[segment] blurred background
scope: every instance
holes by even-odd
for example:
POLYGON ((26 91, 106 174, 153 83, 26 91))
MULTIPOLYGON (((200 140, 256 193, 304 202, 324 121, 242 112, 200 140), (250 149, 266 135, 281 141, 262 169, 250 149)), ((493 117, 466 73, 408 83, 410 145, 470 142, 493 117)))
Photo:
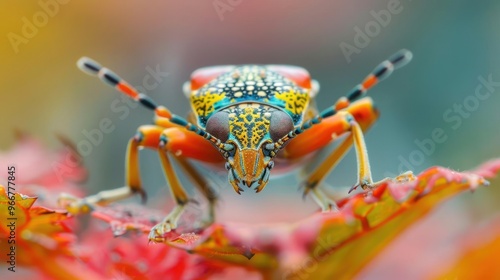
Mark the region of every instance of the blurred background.
MULTIPOLYGON (((410 169, 418 173, 430 166, 439 165, 462 171, 472 168, 491 158, 500 156, 500 37, 497 30, 500 25, 500 3, 496 1, 413 1, 409 0, 345 1, 304 1, 292 0, 254 1, 243 0, 179 1, 150 1, 147 5, 137 1, 94 1, 48 0, 23 2, 8 0, 0 2, 2 42, 0 46, 0 83, 2 87, 0 118, 1 136, 0 147, 5 150, 15 143, 14 129, 25 131, 54 148, 60 146, 53 133, 65 134, 80 147, 90 174, 87 184, 89 192, 123 186, 125 149, 128 141, 139 125, 151 123, 152 112, 123 100, 120 95, 97 80, 81 73, 74 64, 82 56, 88 56, 107 66, 179 115, 185 115, 190 107, 181 90, 190 73, 199 67, 222 64, 291 64, 305 67, 322 86, 317 102, 323 109, 351 89, 380 62, 399 49, 406 48, 413 52, 414 58, 410 64, 370 92, 381 112, 381 119, 366 136, 374 179, 378 179, 410 169), (111 124, 110 132, 104 132, 101 140, 90 143, 89 134, 98 129, 103 121, 111 124)), ((225 174, 214 176, 210 176, 221 192, 222 200, 219 207, 220 220, 249 222, 268 221, 295 221, 318 210, 313 201, 301 199, 295 175, 275 179, 259 196, 248 191, 239 197, 229 186, 225 174), (274 207, 276 214, 269 213, 269 207, 274 207)), ((428 219, 450 236, 499 214, 500 189, 491 188, 453 198, 428 219)), ((171 202, 156 152, 146 151, 141 155, 144 184, 151 197, 160 197, 168 206, 171 202)), ((357 176, 353 151, 324 182, 331 193, 353 184, 357 176)), ((376 272, 389 264, 382 261, 373 265, 376 272)), ((413 240, 410 232, 400 238, 400 243, 413 240)))

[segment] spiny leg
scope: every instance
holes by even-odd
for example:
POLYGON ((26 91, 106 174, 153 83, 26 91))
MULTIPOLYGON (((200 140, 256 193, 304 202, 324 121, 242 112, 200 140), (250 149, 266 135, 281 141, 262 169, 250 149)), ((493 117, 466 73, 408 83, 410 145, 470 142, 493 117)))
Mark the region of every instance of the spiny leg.
MULTIPOLYGON (((382 181, 373 183, 370 170, 363 134, 374 124, 378 117, 378 112, 374 107, 370 98, 365 98, 351 104, 348 108, 324 120, 319 124, 306 131, 289 142, 283 151, 287 158, 292 160, 300 158, 311 152, 322 148, 326 146, 336 139, 340 135, 348 133, 347 138, 342 141, 327 157, 320 165, 315 168, 302 185, 304 189, 304 196, 310 194, 325 212, 336 208, 335 202, 328 198, 319 188, 319 184, 336 166, 354 144, 357 153, 358 169, 358 186, 362 181, 373 185, 385 182, 390 179, 388 177, 382 181)), ((403 180, 406 178, 399 178, 403 180)))
MULTIPOLYGON (((330 199, 319 189, 318 185, 331 171, 340 161, 354 144, 356 152, 357 160, 358 178, 356 186, 361 186, 364 188, 371 188, 375 187, 372 179, 367 151, 361 126, 355 120, 350 113, 344 111, 339 113, 335 116, 341 118, 338 121, 342 123, 346 130, 345 132, 348 133, 347 138, 342 141, 339 146, 334 149, 329 155, 311 174, 303 184, 304 189, 303 196, 306 196, 310 193, 315 201, 320 205, 322 211, 336 210, 336 204, 330 199)), ((323 122, 321 125, 325 126, 332 122, 323 122)))
POLYGON ((143 147, 156 148, 160 135, 164 128, 152 125, 146 125, 138 128, 136 135, 129 140, 127 151, 125 168, 126 180, 126 185, 123 187, 111 190, 102 191, 94 195, 89 196, 82 199, 63 194, 60 198, 60 203, 65 206, 70 213, 74 214, 91 212, 95 205, 105 205, 117 201, 125 199, 137 193, 141 195, 143 202, 146 200, 146 194, 142 187, 140 176, 138 150, 143 147))
MULTIPOLYGON (((302 184, 304 197, 310 194, 319 205, 323 211, 327 211, 336 209, 336 204, 323 193, 319 188, 319 184, 336 166, 354 144, 356 149, 358 166, 358 183, 361 182, 359 178, 363 178, 366 182, 372 182, 368 159, 363 134, 376 120, 378 115, 373 107, 370 100, 364 100, 359 104, 355 104, 350 110, 358 114, 358 117, 362 123, 363 130, 360 125, 354 118, 349 111, 342 111, 319 124, 313 129, 306 132, 289 143, 293 146, 284 149, 292 149, 296 146, 313 139, 322 138, 328 142, 320 142, 322 146, 330 143, 340 135, 347 133, 347 138, 342 141, 327 157, 322 163, 320 163, 302 184)), ((316 145, 316 149, 321 148, 316 145)))
POLYGON ((326 197, 322 191, 317 188, 319 184, 331 171, 340 161, 354 144, 356 154, 358 175, 357 183, 348 191, 350 192, 358 187, 368 190, 373 189, 389 181, 410 181, 414 179, 413 173, 409 172, 404 173, 395 178, 385 178, 375 183, 372 178, 369 160, 363 133, 364 134, 374 121, 358 123, 348 111, 340 112, 336 116, 340 115, 347 126, 348 137, 342 141, 316 169, 312 172, 304 183, 304 196, 311 192, 313 197, 319 204, 324 212, 336 208, 335 203, 326 197))

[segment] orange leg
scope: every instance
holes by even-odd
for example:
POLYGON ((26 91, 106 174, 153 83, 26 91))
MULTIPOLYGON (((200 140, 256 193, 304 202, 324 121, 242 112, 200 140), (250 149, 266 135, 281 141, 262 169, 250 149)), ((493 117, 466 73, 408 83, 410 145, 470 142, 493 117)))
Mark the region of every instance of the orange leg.
POLYGON ((304 188, 304 196, 310 193, 315 201, 320 205, 324 212, 336 207, 335 203, 326 197, 326 195, 317 187, 321 181, 325 178, 344 156, 353 144, 356 150, 358 166, 358 181, 355 187, 360 186, 364 189, 369 189, 374 188, 384 182, 392 179, 387 178, 378 182, 373 182, 371 175, 369 161, 364 140, 363 134, 377 119, 378 113, 373 106, 371 99, 365 98, 352 104, 345 109, 330 117, 296 137, 285 147, 284 156, 292 160, 298 158, 323 147, 335 140, 340 134, 349 133, 346 139, 337 147, 332 152, 308 177, 303 184, 304 188))
POLYGON ((186 158, 192 158, 209 162, 222 162, 223 158, 219 153, 209 142, 195 134, 182 128, 173 127, 164 130, 161 135, 158 150, 162 165, 173 196, 176 202, 174 209, 158 224, 153 227, 149 235, 149 241, 162 242, 164 234, 176 228, 178 219, 183 212, 186 205, 190 200, 187 194, 180 183, 171 164, 170 157, 176 158, 195 184, 207 198, 210 204, 209 223, 213 222, 213 205, 215 201, 215 194, 208 184, 198 172, 187 162, 186 158))
MULTIPOLYGON (((103 205, 129 197, 136 193, 141 194, 145 199, 145 194, 142 188, 139 169, 139 160, 138 153, 139 149, 144 147, 158 150, 164 171, 171 191, 177 205, 162 223, 155 227, 155 232, 156 236, 176 227, 176 223, 189 199, 187 194, 180 183, 172 167, 169 157, 173 157, 178 160, 181 165, 195 184, 207 198, 210 204, 211 209, 209 214, 213 215, 213 205, 216 199, 213 191, 208 184, 198 172, 190 164, 186 159, 190 158, 206 162, 223 162, 223 159, 217 150, 207 141, 203 138, 183 128, 175 127, 166 128, 161 126, 153 125, 140 126, 135 136, 129 142, 127 153, 126 168, 126 186, 112 190, 102 191, 95 195, 89 196, 83 199, 78 199, 67 196, 62 197, 63 203, 72 214, 92 211, 93 205, 103 205)), ((209 222, 213 220, 213 216, 211 216, 209 222)), ((166 126, 169 124, 161 124, 166 126)))
POLYGON ((360 124, 363 130, 367 130, 378 118, 379 113, 374 106, 371 98, 367 97, 353 103, 347 108, 343 110, 341 114, 337 114, 322 120, 322 122, 313 126, 297 136, 288 143, 284 148, 282 152, 285 157, 291 160, 299 159, 306 155, 316 151, 326 146, 343 134, 349 132, 349 123, 345 121, 345 112, 347 112, 354 117, 355 121, 360 124))
POLYGON ((139 149, 143 147, 151 148, 155 149, 158 145, 161 133, 165 129, 161 127, 153 125, 146 125, 138 128, 136 135, 129 140, 126 157, 125 170, 126 177, 125 180, 125 186, 117 189, 102 191, 96 194, 80 199, 64 194, 60 197, 60 203, 65 206, 69 212, 73 214, 86 213, 92 210, 94 205, 105 205, 115 201, 122 200, 131 196, 139 192, 144 202, 146 199, 146 195, 142 187, 140 176, 139 159, 139 149))
MULTIPOLYGON (((341 143, 332 153, 311 175, 305 183, 304 195, 311 191, 315 200, 319 203, 323 210, 328 210, 336 204, 329 201, 326 197, 316 186, 331 170, 340 160, 354 143, 356 151, 358 170, 358 183, 351 190, 359 186, 365 189, 371 189, 392 178, 387 178, 379 182, 373 183, 363 135, 364 131, 370 127, 379 115, 372 105, 371 100, 366 98, 360 99, 374 86, 391 75, 394 70, 404 66, 412 59, 412 53, 406 50, 401 50, 380 64, 359 84, 352 89, 345 97, 341 97, 334 105, 324 110, 314 117, 306 121, 302 125, 280 139, 277 143, 277 148, 281 149, 285 143, 289 142, 283 154, 285 158, 293 160, 324 147, 343 133, 349 133, 348 138, 341 143)), ((393 180, 408 180, 413 178, 411 173, 406 173, 393 180)))
POLYGON ((190 158, 211 163, 222 163, 223 159, 218 150, 211 145, 216 145, 220 149, 224 147, 223 143, 203 129, 181 117, 171 113, 166 107, 158 106, 150 97, 140 92, 112 71, 89 58, 82 57, 77 63, 79 68, 87 74, 98 77, 101 81, 141 104, 155 113, 155 126, 141 126, 135 137, 130 140, 128 148, 126 168, 126 186, 118 189, 106 191, 82 199, 78 199, 68 196, 62 196, 61 201, 72 213, 87 212, 92 209, 92 205, 105 204, 128 197, 135 193, 140 193, 144 200, 145 194, 141 186, 138 152, 139 148, 146 147, 158 150, 164 171, 172 193, 177 204, 170 214, 165 218, 163 222, 154 227, 149 238, 155 238, 176 226, 177 219, 183 211, 184 205, 190 200, 176 176, 169 157, 177 158, 180 164, 195 184, 208 199, 210 203, 210 213, 213 214, 214 194, 204 179, 185 159, 190 158))

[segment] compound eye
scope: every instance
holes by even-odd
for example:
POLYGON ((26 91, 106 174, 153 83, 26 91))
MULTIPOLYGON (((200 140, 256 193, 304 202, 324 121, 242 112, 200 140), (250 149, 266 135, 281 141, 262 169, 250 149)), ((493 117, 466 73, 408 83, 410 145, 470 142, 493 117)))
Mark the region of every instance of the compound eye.
POLYGON ((275 142, 290 132, 294 129, 292 118, 286 113, 282 111, 278 110, 272 113, 270 121, 270 133, 271 139, 275 142))
POLYGON ((225 112, 217 112, 208 119, 206 126, 206 131, 208 132, 223 142, 227 141, 229 137, 229 118, 227 113, 225 112))

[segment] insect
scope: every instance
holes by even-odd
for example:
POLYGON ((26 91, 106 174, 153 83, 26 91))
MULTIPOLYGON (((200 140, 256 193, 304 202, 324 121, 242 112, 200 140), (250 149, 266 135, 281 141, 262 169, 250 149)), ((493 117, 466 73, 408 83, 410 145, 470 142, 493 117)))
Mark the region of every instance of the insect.
MULTIPOLYGON (((262 191, 268 182, 271 172, 283 172, 291 166, 304 164, 314 154, 343 135, 348 135, 307 178, 303 184, 303 196, 311 195, 323 211, 336 210, 336 205, 323 192, 318 185, 342 158, 351 146, 355 146, 358 169, 358 180, 351 190, 358 187, 368 190, 374 188, 392 178, 387 178, 375 183, 372 179, 363 133, 377 120, 379 115, 370 98, 365 96, 368 90, 389 76, 394 70, 407 64, 413 55, 407 50, 401 50, 380 64, 359 84, 332 105, 319 112, 314 101, 320 85, 311 78, 308 72, 301 67, 284 65, 262 65, 216 66, 198 69, 191 75, 191 80, 184 85, 184 92, 190 101, 192 111, 184 118, 174 114, 166 107, 157 105, 151 98, 135 89, 116 74, 89 58, 81 58, 77 64, 81 70, 92 75, 143 105, 154 112, 154 125, 139 126, 136 134, 129 140, 126 159, 126 186, 112 190, 104 191, 69 204, 68 209, 74 213, 90 211, 93 205, 100 205, 128 197, 134 194, 140 194, 144 200, 146 196, 141 184, 138 153, 140 147, 157 150, 165 175, 176 205, 163 221, 153 227, 149 236, 151 241, 160 241, 165 233, 176 228, 178 220, 190 199, 180 182, 172 166, 172 160, 176 161, 210 203, 209 222, 213 222, 216 195, 204 178, 189 160, 201 161, 215 167, 225 166, 230 184, 238 194, 250 187, 257 192, 262 191)), ((395 179, 404 180, 412 176, 409 172, 395 179)))

